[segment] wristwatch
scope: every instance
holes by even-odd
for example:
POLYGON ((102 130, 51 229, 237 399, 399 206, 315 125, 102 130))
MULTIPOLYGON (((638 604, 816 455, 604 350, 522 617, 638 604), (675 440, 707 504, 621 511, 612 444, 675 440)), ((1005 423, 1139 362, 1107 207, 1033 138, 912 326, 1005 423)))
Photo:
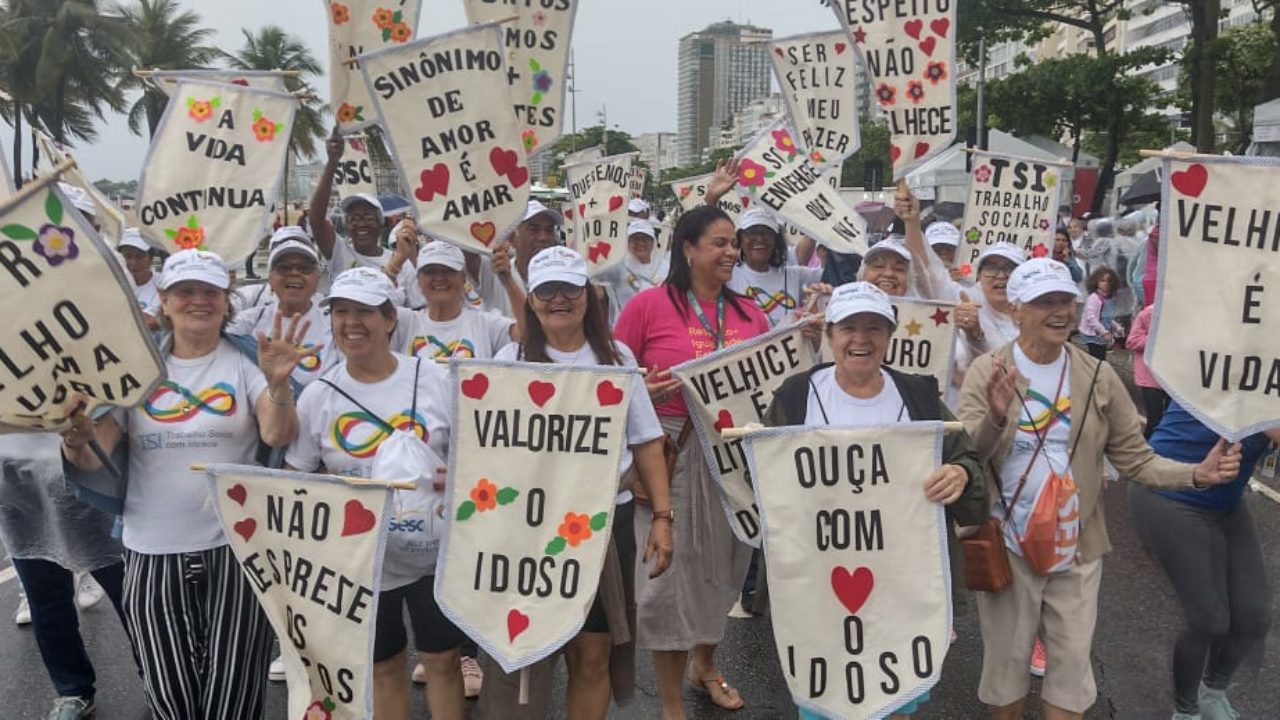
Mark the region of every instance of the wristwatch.
POLYGON ((670 522, 674 525, 674 510, 672 509, 662 511, 652 511, 652 519, 655 520, 664 519, 670 522))

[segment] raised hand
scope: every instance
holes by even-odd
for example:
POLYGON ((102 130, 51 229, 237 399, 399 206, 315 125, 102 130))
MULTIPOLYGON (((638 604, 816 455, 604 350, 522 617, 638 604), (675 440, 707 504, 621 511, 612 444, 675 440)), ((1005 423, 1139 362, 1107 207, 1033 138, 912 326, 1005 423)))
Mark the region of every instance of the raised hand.
POLYGON ((989 380, 986 391, 990 416, 997 426, 1003 426, 1007 418, 1007 411, 1016 396, 1018 372, 1016 367, 1011 369, 1005 367, 1001 358, 993 355, 993 372, 989 380))
POLYGON ((337 161, 341 159, 345 151, 346 144, 344 139, 339 132, 339 127, 336 123, 331 134, 327 139, 325 143, 327 164, 332 167, 336 166, 337 161))
POLYGON ((706 204, 714 205, 738 183, 739 163, 735 158, 731 157, 719 161, 713 174, 707 185, 705 200, 706 204))
POLYGON ((300 314, 292 315, 287 327, 283 328, 284 314, 277 309, 274 316, 271 335, 267 335, 261 331, 257 331, 258 347, 258 364, 270 387, 282 387, 287 386, 291 372, 303 358, 315 355, 323 348, 323 344, 304 349, 300 347, 310 327, 310 321, 302 321, 300 314))

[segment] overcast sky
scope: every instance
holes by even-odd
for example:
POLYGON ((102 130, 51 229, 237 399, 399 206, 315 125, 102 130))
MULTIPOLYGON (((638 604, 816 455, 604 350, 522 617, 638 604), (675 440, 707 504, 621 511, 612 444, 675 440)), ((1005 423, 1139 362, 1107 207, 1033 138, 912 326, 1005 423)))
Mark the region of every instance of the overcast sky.
MULTIPOLYGON (((815 0, 580 0, 573 40, 578 81, 577 124, 580 128, 598 124, 597 113, 606 106, 609 125, 633 134, 676 130, 676 71, 678 38, 725 18, 773 29, 775 37, 839 28, 834 12, 815 0)), ((236 51, 243 43, 242 29, 279 24, 306 41, 323 67, 328 65, 325 0, 183 0, 180 4, 199 13, 205 26, 215 29, 214 43, 225 50, 236 51)), ((124 115, 112 115, 100 128, 100 139, 92 146, 77 146, 74 151, 89 178, 122 180, 138 178, 149 142, 129 132, 124 115)), ((439 34, 465 25, 465 17, 461 0, 423 0, 418 37, 439 34)), ((12 150, 12 129, 0 123, 6 157, 12 150)), ((320 94, 328 98, 328 80, 324 77, 315 82, 320 94)), ((571 130, 572 119, 566 98, 565 133, 571 130)))

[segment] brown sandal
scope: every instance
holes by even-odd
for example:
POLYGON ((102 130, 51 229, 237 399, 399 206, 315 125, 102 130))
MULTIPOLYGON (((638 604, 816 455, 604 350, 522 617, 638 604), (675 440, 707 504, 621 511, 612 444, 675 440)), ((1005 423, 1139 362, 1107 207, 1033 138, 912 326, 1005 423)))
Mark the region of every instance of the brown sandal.
POLYGON ((695 691, 708 696, 714 704, 723 709, 732 711, 741 709, 745 704, 737 690, 728 684, 723 675, 718 674, 700 680, 692 675, 687 678, 695 691), (737 703, 733 704, 732 698, 737 698, 737 703))

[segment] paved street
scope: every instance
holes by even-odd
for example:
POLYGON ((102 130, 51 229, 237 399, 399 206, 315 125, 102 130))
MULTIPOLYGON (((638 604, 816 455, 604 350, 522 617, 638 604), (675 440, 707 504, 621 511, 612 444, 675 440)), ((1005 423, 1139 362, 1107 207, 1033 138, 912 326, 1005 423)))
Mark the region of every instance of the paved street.
MULTIPOLYGON (((1100 618, 1094 660, 1101 696, 1088 718, 1152 719, 1169 717, 1172 710, 1169 694, 1169 650, 1179 622, 1167 585, 1139 548, 1131 526, 1123 485, 1108 489, 1109 524, 1116 549, 1105 562, 1100 618)), ((743 692, 748 708, 738 713, 717 712, 706 700, 687 694, 691 718, 748 720, 795 717, 775 655, 767 619, 731 620, 729 634, 721 654, 724 674, 743 692)), ((30 631, 16 628, 8 618, 17 601, 18 583, 16 579, 0 582, 0 697, 4 698, 0 719, 25 720, 44 717, 53 695, 30 631)), ((82 614, 87 642, 99 672, 99 717, 103 720, 143 720, 148 717, 121 628, 105 603, 82 614)), ((959 640, 952 648, 933 699, 917 717, 927 719, 964 719, 984 716, 975 694, 981 658, 981 644, 972 602, 956 611, 959 640)), ((1280 718, 1280 684, 1275 681, 1280 664, 1272 640, 1261 672, 1243 679, 1231 697, 1244 718, 1280 718)), ((1248 500, 1262 536, 1270 578, 1280 577, 1280 505, 1252 492, 1248 500)), ((628 719, 657 718, 656 684, 648 660, 642 660, 638 701, 628 708, 615 710, 610 717, 628 719)), ((284 686, 271 686, 268 719, 284 718, 284 686)), ((420 695, 416 700, 415 718, 428 717, 420 695)))

